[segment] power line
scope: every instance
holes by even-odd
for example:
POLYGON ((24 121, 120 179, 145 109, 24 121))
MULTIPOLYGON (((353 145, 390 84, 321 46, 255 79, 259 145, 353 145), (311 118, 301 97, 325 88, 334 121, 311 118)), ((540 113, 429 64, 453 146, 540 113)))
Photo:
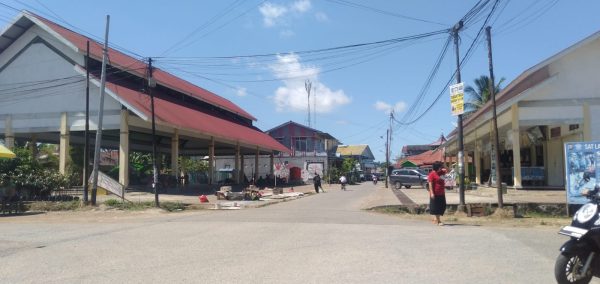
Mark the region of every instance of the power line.
POLYGON ((377 13, 384 15, 410 20, 439 25, 444 26, 448 25, 441 23, 409 16, 403 15, 398 13, 387 11, 372 7, 344 0, 328 0, 326 1, 346 6, 365 10, 377 13))
POLYGON ((238 6, 240 5, 243 0, 235 0, 225 7, 225 9, 215 15, 207 21, 203 23, 188 34, 180 40, 176 42, 160 54, 160 56, 164 56, 175 49, 181 46, 186 42, 193 42, 191 40, 193 36, 202 31, 212 24, 219 20, 231 12, 238 6))
MULTIPOLYGON (((478 32, 476 38, 472 42, 469 48, 459 64, 462 68, 471 57, 474 49, 477 44, 481 39, 483 34, 484 29, 494 12, 497 7, 499 0, 495 0, 495 1, 483 24, 478 32)), ((399 121, 395 119, 396 122, 402 125, 408 125, 413 124, 418 121, 426 115, 433 107, 439 100, 446 91, 456 75, 456 71, 455 70, 450 79, 446 83, 441 91, 434 100, 421 114, 414 118, 408 121, 399 121)), ((469 18, 471 19, 475 17, 475 15, 470 15, 469 18)), ((479 7, 481 1, 476 4, 476 7, 479 7)), ((480 12, 483 8, 477 8, 480 12)), ((486 4, 490 1, 485 1, 486 4)))
MULTIPOLYGON (((39 14, 49 19, 53 19, 54 21, 62 23, 67 26, 74 30, 73 31, 86 36, 90 38, 91 41, 98 43, 103 39, 71 24, 58 15, 51 11, 51 13, 56 15, 51 15, 32 6, 22 2, 18 1, 17 2, 29 8, 39 14)), ((123 53, 138 59, 143 58, 141 55, 131 50, 129 50, 121 46, 112 43, 108 45, 113 49, 117 50, 123 53)), ((21 13, 23 11, 19 9, 5 3, 0 1, 0 5, 11 10, 21 13)), ((50 11, 45 5, 44 7, 50 11)), ((26 13, 30 11, 25 10, 26 13)), ((64 27, 62 28, 69 29, 64 27)))

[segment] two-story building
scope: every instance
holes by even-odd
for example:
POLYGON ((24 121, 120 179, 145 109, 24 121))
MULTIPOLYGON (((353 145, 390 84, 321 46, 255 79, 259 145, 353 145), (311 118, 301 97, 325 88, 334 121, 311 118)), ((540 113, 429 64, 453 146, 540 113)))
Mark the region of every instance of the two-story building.
MULTIPOLYGON (((254 176, 266 178, 272 172, 277 177, 289 181, 311 181, 316 172, 323 177, 327 172, 330 166, 338 159, 335 154, 335 149, 340 143, 338 140, 329 134, 306 126, 292 121, 289 121, 264 132, 290 150, 290 152, 281 152, 273 157, 273 169, 270 168, 271 161, 269 156, 259 156, 257 164, 250 163, 245 165, 244 172, 249 180, 254 176)), ((217 162, 217 167, 220 171, 225 172, 229 171, 231 165, 233 165, 233 161, 231 157, 220 157, 217 162)))
POLYGON ((368 174, 376 171, 376 167, 374 161, 374 156, 371 151, 369 146, 365 144, 359 145, 339 145, 336 150, 336 155, 342 158, 351 158, 355 159, 358 163, 356 170, 360 173, 364 174, 368 174))

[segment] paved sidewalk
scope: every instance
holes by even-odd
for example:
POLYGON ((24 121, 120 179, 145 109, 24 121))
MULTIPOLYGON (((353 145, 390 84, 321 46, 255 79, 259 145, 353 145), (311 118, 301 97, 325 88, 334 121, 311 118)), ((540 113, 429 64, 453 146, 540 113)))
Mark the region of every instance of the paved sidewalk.
MULTIPOLYGON (((532 203, 555 204, 562 204, 566 203, 566 194, 564 190, 544 190, 540 189, 522 190, 509 189, 503 196, 504 203, 532 203)), ((497 189, 480 185, 477 190, 465 190, 465 203, 497 203, 497 189)), ((416 204, 429 204, 429 198, 426 190, 421 187, 414 187, 410 189, 403 188, 399 190, 407 196, 416 204)), ((459 197, 458 190, 456 187, 455 189, 446 191, 447 204, 459 204, 459 197)))

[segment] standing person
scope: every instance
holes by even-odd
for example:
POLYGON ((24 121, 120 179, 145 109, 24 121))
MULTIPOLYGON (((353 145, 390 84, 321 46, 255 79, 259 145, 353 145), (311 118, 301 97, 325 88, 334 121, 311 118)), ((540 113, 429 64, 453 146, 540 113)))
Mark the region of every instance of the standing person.
POLYGON ((339 179, 341 185, 341 189, 343 190, 346 190, 346 186, 347 180, 345 176, 343 175, 341 175, 341 177, 339 179))
POLYGON ((430 214, 434 216, 432 223, 442 226, 445 224, 440 220, 440 216, 443 216, 446 209, 445 187, 445 183, 444 179, 439 176, 443 174, 444 170, 441 162, 437 161, 432 166, 433 170, 429 173, 428 178, 428 191, 430 199, 430 214))
POLYGON ((319 188, 324 192, 325 192, 323 188, 322 187, 321 183, 321 179, 318 173, 315 173, 315 176, 313 178, 313 182, 316 193, 319 193, 319 188))

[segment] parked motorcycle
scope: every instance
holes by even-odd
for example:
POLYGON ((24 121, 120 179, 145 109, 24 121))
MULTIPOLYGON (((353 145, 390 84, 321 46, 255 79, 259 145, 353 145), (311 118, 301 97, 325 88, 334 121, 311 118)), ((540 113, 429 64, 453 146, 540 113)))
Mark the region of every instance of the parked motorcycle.
POLYGON ((596 186, 593 190, 581 193, 590 200, 575 213, 570 226, 565 226, 558 232, 571 238, 561 246, 559 255, 555 264, 555 277, 558 283, 589 283, 593 276, 600 277, 600 217, 599 213, 600 197, 600 187, 596 186))

